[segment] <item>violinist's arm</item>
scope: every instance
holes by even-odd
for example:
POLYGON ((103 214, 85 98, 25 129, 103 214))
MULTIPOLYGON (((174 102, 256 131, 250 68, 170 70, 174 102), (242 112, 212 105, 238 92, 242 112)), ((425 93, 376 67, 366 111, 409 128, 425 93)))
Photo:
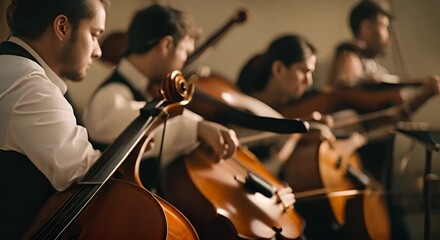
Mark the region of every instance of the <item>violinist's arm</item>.
POLYGON ((362 79, 364 80, 365 76, 363 74, 363 69, 362 64, 360 58, 356 54, 352 52, 344 51, 338 55, 336 59, 335 70, 335 87, 345 87, 352 86, 356 85, 359 80, 362 79))
POLYGON ((423 79, 422 80, 422 88, 419 94, 411 98, 403 104, 403 109, 405 113, 405 114, 410 115, 414 112, 420 107, 430 98, 433 96, 438 95, 440 91, 440 76, 436 75, 432 75, 434 76, 429 76, 423 79))

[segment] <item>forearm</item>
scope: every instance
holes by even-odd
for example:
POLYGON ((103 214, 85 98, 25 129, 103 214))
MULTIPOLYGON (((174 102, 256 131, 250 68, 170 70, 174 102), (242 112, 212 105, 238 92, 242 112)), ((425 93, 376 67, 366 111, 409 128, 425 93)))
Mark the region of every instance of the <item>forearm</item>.
POLYGON ((159 156, 160 153, 164 127, 165 127, 165 135, 163 144, 161 164, 163 167, 180 155, 187 153, 194 149, 198 145, 197 124, 203 119, 199 116, 185 109, 183 115, 177 116, 167 121, 166 125, 162 124, 156 128, 153 134, 154 145, 152 149, 147 152, 144 156, 159 156))

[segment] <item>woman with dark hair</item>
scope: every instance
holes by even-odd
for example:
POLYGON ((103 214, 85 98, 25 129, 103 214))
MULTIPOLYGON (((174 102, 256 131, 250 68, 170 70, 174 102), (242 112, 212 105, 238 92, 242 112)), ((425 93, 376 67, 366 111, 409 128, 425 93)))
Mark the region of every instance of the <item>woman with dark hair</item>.
POLYGON ((297 35, 285 35, 272 42, 265 53, 254 56, 244 67, 240 73, 237 85, 242 91, 266 103, 276 109, 280 106, 297 99, 303 95, 307 88, 311 86, 313 81, 312 74, 315 68, 316 60, 316 50, 314 46, 303 38, 297 35))
MULTIPOLYGON (((244 92, 269 105, 286 117, 292 117, 283 114, 282 109, 291 105, 300 99, 313 82, 312 74, 315 69, 316 59, 316 49, 312 44, 299 35, 285 35, 274 40, 264 53, 253 56, 243 67, 236 85, 244 92)), ((292 116, 310 120, 315 120, 325 124, 313 124, 309 132, 303 135, 294 134, 288 137, 284 136, 271 140, 264 139, 260 142, 253 142, 250 148, 263 162, 267 168, 275 174, 279 175, 295 189, 295 186, 301 188, 308 182, 320 177, 308 167, 311 161, 320 161, 320 159, 314 159, 310 146, 319 146, 322 141, 331 141, 332 149, 336 149, 341 156, 351 154, 365 143, 365 138, 357 133, 352 133, 350 137, 342 140, 336 139, 329 127, 334 122, 330 116, 324 116, 310 108, 311 116, 292 116), (297 169, 301 169, 303 178, 299 181, 294 182, 284 173, 298 171, 289 167, 293 165, 297 169), (305 148, 308 154, 304 160, 309 162, 302 162, 297 165, 296 155, 304 153, 305 148), (344 152, 340 151, 344 145, 344 152)), ((314 211, 309 211, 306 205, 300 203, 297 208, 306 220, 305 236, 312 239, 335 238, 338 233, 332 229, 333 222, 323 221, 314 215, 314 211)), ((237 132, 240 137, 247 133, 237 128, 237 132)), ((326 203, 313 201, 318 205, 326 203)))

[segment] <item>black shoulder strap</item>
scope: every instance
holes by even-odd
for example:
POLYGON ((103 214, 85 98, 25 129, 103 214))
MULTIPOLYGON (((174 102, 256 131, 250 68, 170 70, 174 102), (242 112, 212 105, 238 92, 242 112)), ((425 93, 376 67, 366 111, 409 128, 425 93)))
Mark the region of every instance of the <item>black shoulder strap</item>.
POLYGON ((40 63, 26 50, 22 47, 15 43, 9 41, 5 41, 0 44, 0 55, 11 55, 20 56, 32 60, 40 65, 40 63))
MULTIPOLYGON (((116 71, 114 71, 112 75, 98 87, 95 91, 93 95, 95 95, 97 91, 98 91, 105 86, 112 83, 120 83, 128 87, 132 93, 135 100, 138 101, 146 101, 145 97, 143 96, 141 92, 136 89, 120 74, 116 71)), ((95 149, 100 149, 98 150, 104 151, 108 146, 108 144, 106 144, 96 141, 93 139, 89 139, 95 149)))
POLYGON ((130 83, 119 73, 116 71, 115 70, 109 79, 108 79, 97 88, 97 90, 98 90, 107 85, 111 83, 119 83, 123 84, 129 88, 133 95, 133 96, 136 101, 146 101, 146 100, 143 94, 139 91, 130 83))
POLYGON ((362 56, 362 50, 357 46, 351 43, 350 43, 345 42, 337 46, 336 51, 337 54, 339 55, 345 52, 351 52, 356 54, 360 56, 361 54, 362 56))

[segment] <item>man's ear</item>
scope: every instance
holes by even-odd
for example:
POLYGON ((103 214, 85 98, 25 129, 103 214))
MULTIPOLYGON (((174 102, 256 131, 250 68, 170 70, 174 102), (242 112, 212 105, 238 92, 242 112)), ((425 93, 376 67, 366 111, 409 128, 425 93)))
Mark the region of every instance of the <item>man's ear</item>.
POLYGON ((285 68, 286 68, 284 63, 282 61, 278 60, 277 60, 272 63, 272 75, 275 79, 279 78, 283 73, 284 75, 285 68))
POLYGON ((159 42, 158 46, 159 46, 160 53, 165 56, 166 55, 168 55, 174 48, 174 39, 171 35, 167 35, 163 37, 162 38, 159 42))
POLYGON ((359 36, 367 37, 371 34, 371 30, 373 27, 373 22, 370 20, 366 19, 362 21, 359 27, 359 36))
POLYGON ((66 40, 70 35, 72 28, 70 23, 68 19, 65 15, 59 15, 54 19, 53 24, 54 29, 54 33, 57 39, 62 42, 66 40))

